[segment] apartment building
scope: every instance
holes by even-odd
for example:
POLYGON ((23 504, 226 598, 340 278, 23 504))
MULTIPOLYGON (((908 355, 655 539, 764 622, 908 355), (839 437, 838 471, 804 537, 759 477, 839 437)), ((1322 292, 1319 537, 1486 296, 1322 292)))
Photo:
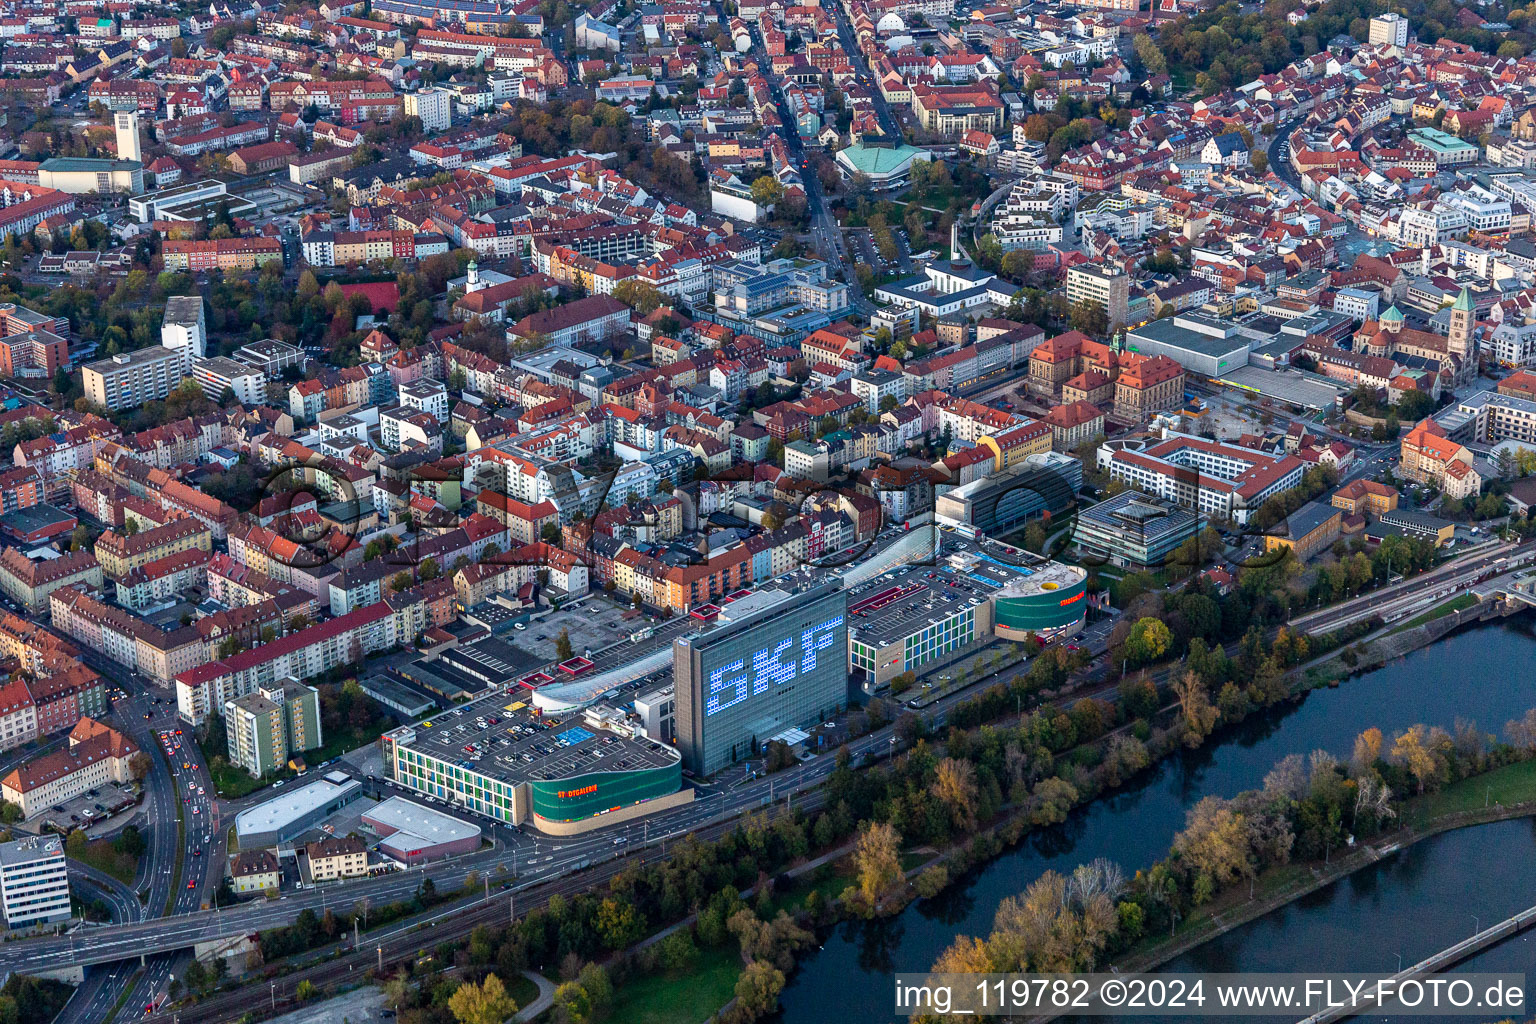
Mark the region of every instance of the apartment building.
POLYGON ((58 588, 78 583, 100 588, 103 581, 102 569, 95 556, 87 551, 69 552, 57 558, 32 562, 19 549, 7 548, 0 552, 0 590, 31 612, 41 612, 49 606, 49 596, 58 588))
POLYGON ((281 875, 277 859, 269 849, 241 850, 233 859, 230 870, 232 885, 236 893, 245 893, 275 891, 279 888, 281 875))
POLYGON ((228 701, 224 705, 229 761, 258 778, 281 769, 293 756, 322 744, 318 690, 292 679, 285 679, 276 684, 228 701))
POLYGON ((71 731, 66 748, 22 764, 0 779, 0 794, 7 801, 20 807, 26 819, 111 782, 126 784, 134 779, 134 759, 141 751, 131 739, 95 719, 87 717, 79 720, 71 731))
POLYGON ((246 406, 256 406, 266 403, 266 376, 260 369, 226 357, 197 359, 193 364, 192 375, 199 385, 205 397, 216 403, 223 403, 226 390, 232 393, 236 402, 246 406))
POLYGON ((365 875, 367 871, 367 849, 363 839, 353 836, 331 837, 308 844, 306 851, 311 878, 316 882, 365 875))
POLYGON ((103 572, 115 580, 125 578, 129 572, 166 557, 190 550, 211 552, 211 531, 200 520, 176 517, 163 525, 139 531, 130 535, 113 530, 106 531, 96 542, 95 554, 103 572))
POLYGON ((150 347, 116 355, 87 364, 82 369, 85 394, 92 402, 115 412, 163 399, 184 380, 187 365, 184 351, 162 347, 150 347))
POLYGON ((188 240, 168 240, 163 243, 162 252, 165 270, 198 272, 216 269, 248 270, 259 267, 266 263, 284 260, 281 240, 270 238, 231 238, 204 241, 188 240))
POLYGON ((219 661, 202 664, 175 676, 179 717, 197 726, 213 713, 221 713, 230 700, 262 690, 286 678, 301 681, 394 645, 396 638, 393 614, 388 604, 383 601, 319 623, 219 661))
POLYGON ((14 929, 66 920, 71 916, 69 881, 62 839, 55 835, 33 837, 0 844, 0 906, 9 928, 14 929))

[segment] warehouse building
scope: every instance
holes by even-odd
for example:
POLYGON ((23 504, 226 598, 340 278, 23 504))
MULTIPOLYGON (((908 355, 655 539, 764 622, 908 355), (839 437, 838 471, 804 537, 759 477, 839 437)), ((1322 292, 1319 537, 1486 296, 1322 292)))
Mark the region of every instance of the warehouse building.
POLYGON ((482 830, 475 824, 433 809, 421 803, 396 796, 382 801, 361 816, 361 824, 367 830, 381 837, 379 852, 409 866, 475 851, 480 847, 482 830))
POLYGON ((237 813, 235 822, 238 847, 243 850, 271 848, 292 840, 318 825, 341 808, 363 795, 363 786, 342 772, 334 771, 319 779, 237 813))

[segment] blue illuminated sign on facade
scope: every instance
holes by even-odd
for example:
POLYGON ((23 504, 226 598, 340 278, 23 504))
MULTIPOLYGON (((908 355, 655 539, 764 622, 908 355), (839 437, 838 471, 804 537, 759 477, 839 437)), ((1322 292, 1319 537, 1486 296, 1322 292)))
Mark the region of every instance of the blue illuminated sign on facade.
POLYGON ((714 715, 773 688, 787 685, 803 673, 810 673, 816 669, 818 652, 833 646, 844 621, 843 615, 838 615, 800 632, 798 654, 789 654, 796 641, 791 635, 757 651, 749 658, 736 659, 710 672, 706 682, 706 717, 714 715))

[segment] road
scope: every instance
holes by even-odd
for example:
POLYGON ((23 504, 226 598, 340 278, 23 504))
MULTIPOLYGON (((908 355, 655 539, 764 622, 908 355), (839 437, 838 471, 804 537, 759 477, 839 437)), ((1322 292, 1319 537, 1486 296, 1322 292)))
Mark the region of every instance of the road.
MULTIPOLYGON (((151 759, 151 771, 143 780, 146 848, 133 889, 148 892, 138 920, 166 915, 184 915, 199 909, 205 899, 210 899, 223 874, 208 865, 223 865, 223 843, 221 834, 216 845, 204 841, 223 831, 209 823, 218 821, 218 809, 200 752, 189 731, 178 737, 173 698, 153 691, 128 670, 94 650, 82 650, 82 661, 130 695, 113 706, 120 725, 151 759), (178 829, 178 810, 186 825, 178 829)), ((115 1005, 128 984, 132 986, 125 1006, 139 1009, 164 996, 183 956, 177 950, 146 959, 142 971, 122 970, 120 966, 91 970, 60 1016, 59 1024, 100 1021, 99 1009, 115 1005)))
POLYGON ((1295 190, 1298 194, 1302 194, 1300 179, 1290 162, 1288 146, 1291 133, 1307 118, 1303 116, 1292 119, 1279 125, 1267 150, 1268 166, 1280 180, 1295 190))
MULTIPOLYGON (((853 309, 866 317, 877 308, 863 294, 857 283, 857 263, 843 237, 840 225, 830 212, 816 170, 809 166, 809 155, 795 126, 797 122, 784 97, 781 79, 772 73, 772 63, 763 47, 757 29, 751 28, 752 45, 751 52, 769 85, 781 123, 779 131, 794 164, 799 171, 806 194, 810 233, 817 252, 831 263, 842 265, 845 279, 849 283, 853 309)), ((729 31, 729 23, 722 10, 717 7, 717 19, 724 30, 729 31)))
POLYGON ((1471 583, 1496 569, 1500 570, 1528 560, 1536 553, 1536 543, 1522 544, 1495 543, 1489 546, 1448 561, 1435 568, 1395 584, 1390 584, 1360 598, 1314 612, 1296 616, 1291 621, 1292 627, 1311 633, 1326 633, 1377 614, 1389 614, 1404 605, 1465 589, 1471 583))

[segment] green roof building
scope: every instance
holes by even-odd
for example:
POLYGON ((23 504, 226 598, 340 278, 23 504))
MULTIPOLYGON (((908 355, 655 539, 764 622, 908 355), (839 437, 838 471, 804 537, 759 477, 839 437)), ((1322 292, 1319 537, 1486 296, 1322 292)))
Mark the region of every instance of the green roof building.
POLYGON ((857 174, 863 174, 875 189, 895 188, 908 180, 913 161, 929 161, 932 155, 927 151, 903 144, 885 145, 860 142, 837 152, 835 159, 844 178, 850 180, 857 174))

